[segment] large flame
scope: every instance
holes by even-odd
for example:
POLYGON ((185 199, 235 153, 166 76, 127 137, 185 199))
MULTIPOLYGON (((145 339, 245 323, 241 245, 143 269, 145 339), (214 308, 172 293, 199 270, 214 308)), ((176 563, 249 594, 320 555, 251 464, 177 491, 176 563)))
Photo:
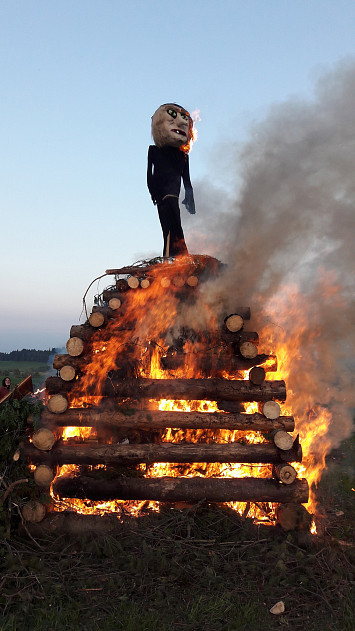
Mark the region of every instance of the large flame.
MULTIPOLYGON (((151 269, 149 288, 127 292, 122 311, 117 318, 110 320, 105 328, 94 334, 91 359, 72 393, 70 403, 73 408, 100 403, 107 376, 123 367, 133 376, 159 379, 173 377, 195 378, 206 377, 204 370, 204 351, 207 342, 203 338, 198 340, 186 334, 179 350, 186 360, 183 366, 174 368, 173 374, 162 365, 162 359, 171 349, 184 322, 179 311, 180 294, 191 272, 192 257, 186 257, 173 264, 165 262, 151 269)), ((295 416, 296 430, 300 435, 305 461, 296 467, 300 477, 308 478, 312 490, 319 479, 329 445, 323 440, 327 433, 331 413, 319 402, 314 400, 312 386, 312 369, 317 367, 312 344, 304 345, 305 332, 302 326, 303 300, 295 288, 288 288, 280 298, 267 306, 268 320, 282 322, 291 320, 295 326, 284 328, 269 324, 259 331, 263 352, 275 354, 278 360, 278 372, 265 373, 267 379, 285 379, 287 386, 287 405, 281 406, 282 414, 295 416)), ((184 465, 155 463, 149 466, 142 465, 139 470, 147 477, 172 476, 271 477, 271 465, 246 465, 234 463, 214 464, 201 463, 184 465)), ((229 443, 242 439, 251 443, 265 441, 262 433, 221 430, 193 430, 167 429, 160 438, 165 442, 198 442, 211 440, 229 443)), ((159 510, 159 502, 95 502, 54 498, 58 511, 69 506, 78 512, 101 514, 108 511, 137 515, 142 507, 159 510)), ((207 414, 219 410, 215 401, 176 401, 163 399, 148 402, 152 409, 179 411, 201 411, 207 414)), ((268 503, 251 504, 242 502, 228 503, 241 514, 271 521, 275 518, 275 505, 268 503)), ((218 327, 214 311, 203 304, 199 312, 201 330, 208 331, 208 345, 213 348, 213 333, 218 327)), ((95 428, 65 428, 63 438, 96 438, 95 428)), ((219 374, 217 364, 211 361, 208 368, 210 377, 223 376, 232 379, 248 379, 249 371, 234 372, 219 374)), ((57 475, 74 474, 78 469, 75 465, 62 467, 57 475)), ((252 413, 258 411, 258 403, 244 404, 245 412, 252 413)), ((315 508, 313 491, 307 508, 312 512, 315 508)), ((313 334, 315 339, 318 333, 315 327, 313 334)))

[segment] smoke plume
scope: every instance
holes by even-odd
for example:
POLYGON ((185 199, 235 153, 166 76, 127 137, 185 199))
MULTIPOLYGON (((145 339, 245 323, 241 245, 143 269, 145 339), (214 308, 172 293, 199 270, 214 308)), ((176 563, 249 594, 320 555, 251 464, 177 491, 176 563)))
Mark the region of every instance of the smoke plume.
POLYGON ((313 439, 312 450, 335 447, 351 433, 355 391, 353 376, 354 362, 354 304, 355 164, 355 62, 345 61, 317 80, 314 91, 314 98, 307 102, 293 99, 273 107, 265 119, 254 124, 250 140, 242 147, 236 148, 233 154, 233 168, 241 185, 233 201, 202 183, 196 186, 196 198, 203 202, 198 205, 200 240, 197 244, 193 234, 194 250, 208 252, 229 265, 222 280, 211 282, 205 289, 205 301, 216 310, 232 312, 240 304, 250 305, 254 316, 253 325, 259 332, 263 345, 263 329, 268 332, 268 341, 276 345, 278 339, 294 345, 291 369, 287 379, 288 399, 293 408, 298 429, 309 427, 320 408, 331 418, 328 428, 313 439))

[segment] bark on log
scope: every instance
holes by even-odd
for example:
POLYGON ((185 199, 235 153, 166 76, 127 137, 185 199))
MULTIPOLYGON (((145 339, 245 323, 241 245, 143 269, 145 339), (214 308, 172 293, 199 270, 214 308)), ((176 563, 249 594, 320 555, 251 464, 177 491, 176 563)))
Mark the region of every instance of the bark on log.
POLYGON ((73 382, 64 381, 61 377, 51 376, 46 379, 45 384, 46 390, 49 395, 52 395, 62 393, 70 393, 73 387, 73 382))
POLYGON ((95 333, 95 329, 91 326, 88 324, 84 324, 82 325, 72 325, 70 331, 70 338, 78 338, 84 341, 89 341, 95 333))
MULTIPOLYGON (((75 369, 80 369, 85 362, 85 357, 81 356, 82 357, 73 357, 67 354, 58 354, 54 356, 53 365, 53 369, 59 370, 65 366, 71 366, 75 369)), ((89 361, 88 357, 86 361, 89 361)))
MULTIPOLYGON (((212 367, 220 371, 222 370, 232 372, 249 370, 253 367, 268 361, 272 356, 264 355, 258 355, 254 358, 250 359, 234 355, 221 355, 216 359, 212 352, 206 351, 202 354, 197 354, 192 356, 192 361, 200 366, 203 370, 207 371, 212 369, 212 367)), ((161 362, 163 369, 174 370, 182 367, 186 364, 188 365, 191 360, 191 355, 188 353, 178 353, 170 354, 161 357, 161 362)), ((273 364, 267 369, 274 372, 277 368, 277 364, 273 364)))
POLYGON ((91 465, 100 464, 111 465, 115 464, 122 465, 131 465, 143 463, 207 463, 222 462, 253 463, 264 463, 277 464, 281 463, 280 451, 275 445, 268 443, 257 444, 221 443, 206 444, 202 443, 171 443, 149 444, 111 444, 107 445, 88 443, 66 444, 57 442, 50 452, 39 451, 30 444, 25 444, 21 452, 34 464, 44 463, 50 466, 68 464, 84 464, 91 465))
MULTIPOLYGON (((278 523, 285 531, 294 530, 309 530, 311 523, 311 516, 301 502, 300 504, 290 502, 296 502, 299 500, 286 500, 291 503, 285 503, 278 507, 277 514, 277 519, 278 523)), ((296 485, 297 479, 293 484, 286 488, 292 488, 294 483, 296 485)))
POLYGON ((47 403, 47 408, 49 412, 56 414, 60 414, 64 413, 67 409, 69 405, 67 398, 62 394, 54 394, 54 395, 50 397, 47 403))
POLYGON ((236 349, 241 344, 248 341, 252 342, 257 345, 259 344, 259 337, 257 332, 251 331, 245 331, 245 330, 233 333, 226 329, 222 329, 224 330, 212 332, 210 336, 207 332, 206 336, 208 340, 220 340, 224 342, 233 345, 236 349))
POLYGON ((82 408, 71 408, 61 415, 52 414, 43 409, 40 421, 43 425, 51 427, 62 426, 104 427, 123 428, 131 428, 145 430, 172 428, 191 429, 221 429, 270 432, 276 429, 282 429, 288 431, 294 431, 294 417, 280 417, 276 420, 270 420, 260 413, 250 414, 241 413, 233 414, 220 412, 216 413, 168 411, 152 410, 133 411, 128 415, 118 411, 82 408))
POLYGON ((258 502, 262 501, 279 502, 308 502, 308 482, 304 479, 296 480, 293 485, 286 486, 278 483, 274 479, 252 478, 203 478, 199 477, 187 478, 124 478, 108 481, 96 480, 82 476, 77 478, 59 477, 55 480, 53 487, 54 493, 62 497, 75 497, 80 499, 103 500, 121 499, 126 500, 152 500, 166 502, 173 502, 182 501, 193 502, 205 500, 211 502, 244 501, 258 502))
POLYGON ((117 289, 120 293, 124 293, 130 290, 129 286, 126 279, 118 279, 116 282, 116 291, 117 289))
MULTIPOLYGON (((179 400, 227 400, 248 402, 253 401, 268 401, 273 397, 280 400, 286 400, 286 389, 284 381, 266 381, 259 386, 255 386, 251 382, 244 380, 212 379, 131 379, 119 381, 113 377, 103 383, 102 396, 126 398, 139 398, 158 399, 165 398, 179 400)), ((73 382, 65 382, 58 377, 48 377, 45 383, 48 394, 68 393, 72 390, 73 382)), ((85 394, 99 394, 94 387, 85 394)), ((79 385, 78 381, 74 382, 79 385)))
POLYGON ((105 396, 116 396, 126 398, 138 398, 159 399, 163 398, 185 400, 202 400, 263 401, 268 401, 274 398, 282 401, 286 400, 286 387, 284 381, 266 381, 259 386, 255 386, 248 381, 240 380, 216 379, 143 379, 129 380, 117 382, 113 377, 112 381, 106 380, 103 391, 105 396))
POLYGON ((76 357, 77 357, 83 354, 85 346, 83 340, 77 337, 71 337, 68 341, 66 345, 67 350, 69 355, 76 357))
POLYGON ((116 299, 120 300, 121 304, 123 303, 123 298, 121 292, 117 291, 117 289, 113 288, 111 289, 105 289, 102 293, 102 297, 103 301, 108 303, 112 299, 116 299))

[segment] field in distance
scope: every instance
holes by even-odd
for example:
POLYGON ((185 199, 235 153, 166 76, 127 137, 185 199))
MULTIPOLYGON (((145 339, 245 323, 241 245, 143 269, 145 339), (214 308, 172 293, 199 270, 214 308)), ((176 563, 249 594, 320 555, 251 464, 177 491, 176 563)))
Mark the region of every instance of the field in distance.
POLYGON ((31 375, 34 388, 34 390, 43 386, 44 382, 48 375, 55 374, 55 372, 52 366, 43 362, 29 361, 16 361, 12 360, 10 361, 0 361, 0 383, 5 377, 9 377, 11 381, 11 389, 18 385, 22 380, 31 375))

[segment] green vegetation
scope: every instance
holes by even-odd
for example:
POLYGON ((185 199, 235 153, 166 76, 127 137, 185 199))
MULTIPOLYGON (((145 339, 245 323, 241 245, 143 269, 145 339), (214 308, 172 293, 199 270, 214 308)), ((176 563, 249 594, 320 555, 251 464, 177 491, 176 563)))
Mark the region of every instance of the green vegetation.
MULTIPOLYGON (((329 460, 330 466, 320 485, 320 496, 324 510, 319 537, 305 532, 284 533, 277 528, 258 527, 225 507, 202 504, 181 509, 163 506, 160 513, 146 513, 138 518, 126 517, 109 536, 104 530, 105 518, 99 518, 101 534, 89 531, 90 518, 83 526, 83 533, 74 535, 60 530, 54 532, 20 527, 22 502, 40 492, 31 483, 16 486, 1 507, 2 525, 0 537, 0 602, 3 611, 0 620, 0 631, 61 631, 67 629, 82 631, 252 631, 288 629, 292 631, 354 631, 355 599, 355 546, 352 538, 355 519, 353 495, 354 481, 353 457, 355 441, 352 437, 329 460), (285 613, 275 617, 268 611, 279 599, 285 603, 285 613)), ((29 476, 25 463, 12 461, 12 453, 25 433, 27 413, 38 414, 40 404, 24 400, 0 406, 1 439, 0 443, 1 495, 11 482, 29 476)))
POLYGON ((43 350, 29 349, 15 350, 8 353, 4 352, 0 352, 0 361, 20 361, 37 362, 48 363, 49 356, 55 354, 56 350, 55 348, 51 348, 53 349, 43 350))
POLYGON ((213 506, 200 507, 181 510, 163 508, 162 513, 127 521, 114 536, 60 534, 44 539, 15 538, 5 541, 0 562, 4 580, 0 601, 4 608, 2 631, 25 629, 29 631, 73 629, 80 630, 168 631, 172 629, 194 631, 254 631, 283 629, 318 631, 354 631, 354 572, 355 550, 309 536, 283 533, 273 528, 258 528, 229 511, 213 506), (280 599, 285 603, 285 614, 274 617, 268 610, 280 599))
POLYGON ((0 361, 0 383, 6 377, 10 377, 11 383, 11 388, 13 388, 21 382, 22 380, 31 375, 34 388, 35 389, 42 387, 47 376, 54 373, 53 369, 47 364, 43 362, 31 361, 0 361))

